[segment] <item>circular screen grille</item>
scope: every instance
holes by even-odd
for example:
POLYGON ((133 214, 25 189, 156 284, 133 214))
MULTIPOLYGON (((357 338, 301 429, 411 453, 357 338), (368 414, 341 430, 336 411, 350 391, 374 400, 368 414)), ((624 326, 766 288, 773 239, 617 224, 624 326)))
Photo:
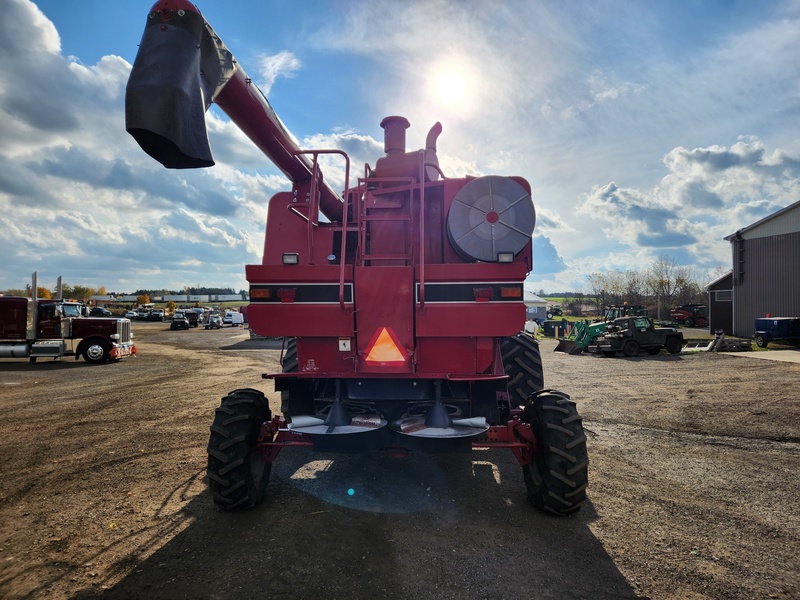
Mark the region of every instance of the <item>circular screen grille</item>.
POLYGON ((497 262, 498 253, 517 253, 522 250, 531 238, 535 223, 535 211, 530 195, 520 184, 510 178, 498 176, 486 176, 469 181, 456 195, 447 216, 447 233, 452 247, 464 259, 472 261, 497 262))

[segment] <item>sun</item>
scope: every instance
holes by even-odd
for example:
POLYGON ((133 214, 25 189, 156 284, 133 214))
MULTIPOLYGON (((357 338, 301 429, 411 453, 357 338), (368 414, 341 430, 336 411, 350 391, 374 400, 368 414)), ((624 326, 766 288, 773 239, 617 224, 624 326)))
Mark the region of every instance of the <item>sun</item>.
POLYGON ((434 105, 448 114, 454 116, 469 117, 474 111, 477 104, 478 87, 474 69, 463 57, 441 58, 428 72, 428 96, 434 105))
POLYGON ((446 70, 440 74, 436 83, 436 96, 440 104, 452 107, 460 105, 465 100, 466 83, 464 74, 460 71, 456 70, 446 70))

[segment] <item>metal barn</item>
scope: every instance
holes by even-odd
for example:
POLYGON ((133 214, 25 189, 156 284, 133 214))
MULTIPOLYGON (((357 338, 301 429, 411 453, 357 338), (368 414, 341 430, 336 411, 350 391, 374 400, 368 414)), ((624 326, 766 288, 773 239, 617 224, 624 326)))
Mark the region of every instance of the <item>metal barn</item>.
POLYGON ((754 330, 754 319, 769 314, 773 316, 800 317, 800 200, 724 238, 731 242, 732 256, 732 335, 746 338, 752 337, 754 330))

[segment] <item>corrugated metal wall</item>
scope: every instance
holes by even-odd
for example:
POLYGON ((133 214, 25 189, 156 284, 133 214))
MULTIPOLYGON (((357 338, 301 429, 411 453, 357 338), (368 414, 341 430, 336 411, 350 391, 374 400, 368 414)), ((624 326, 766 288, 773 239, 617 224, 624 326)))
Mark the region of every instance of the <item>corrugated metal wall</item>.
POLYGON ((787 234, 800 231, 800 203, 795 203, 777 214, 768 217, 758 223, 751 225, 743 234, 745 239, 757 238, 787 234))
POLYGON ((732 240, 734 286, 733 291, 734 302, 733 311, 733 335, 748 338, 753 335, 755 318, 764 316, 768 313, 774 316, 789 316, 800 317, 800 232, 750 239, 742 241, 732 240))

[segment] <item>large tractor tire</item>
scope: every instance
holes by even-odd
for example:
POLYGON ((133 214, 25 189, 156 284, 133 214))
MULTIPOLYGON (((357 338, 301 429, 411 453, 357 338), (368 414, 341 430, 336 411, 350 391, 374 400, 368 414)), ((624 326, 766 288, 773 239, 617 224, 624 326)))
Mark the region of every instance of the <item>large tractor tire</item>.
POLYGON ((531 397, 524 411, 523 420, 531 425, 541 451, 530 465, 523 465, 523 473, 529 499, 538 510, 559 515, 567 515, 579 510, 586 497, 586 490, 588 483, 588 457, 582 421, 575 404, 565 393, 543 389, 531 397))
POLYGON ((220 406, 216 411, 208 446, 208 482, 214 503, 225 509, 252 508, 264 498, 271 471, 271 462, 264 462, 255 446, 262 424, 272 418, 266 397, 262 392, 252 389, 240 389, 232 392, 222 399, 220 406))
MULTIPOLYGON (((306 380, 296 380, 289 383, 289 389, 281 391, 281 411, 284 417, 290 422, 293 415, 314 415, 314 402, 313 385, 306 380)), ((282 373, 296 373, 299 369, 297 347, 295 338, 287 338, 286 347, 282 362, 282 373)))
POLYGON ((505 372, 509 377, 507 385, 512 407, 517 407, 524 405, 531 394, 543 388, 544 384, 542 361, 538 342, 531 335, 521 332, 512 337, 506 337, 501 340, 500 349, 505 372))

